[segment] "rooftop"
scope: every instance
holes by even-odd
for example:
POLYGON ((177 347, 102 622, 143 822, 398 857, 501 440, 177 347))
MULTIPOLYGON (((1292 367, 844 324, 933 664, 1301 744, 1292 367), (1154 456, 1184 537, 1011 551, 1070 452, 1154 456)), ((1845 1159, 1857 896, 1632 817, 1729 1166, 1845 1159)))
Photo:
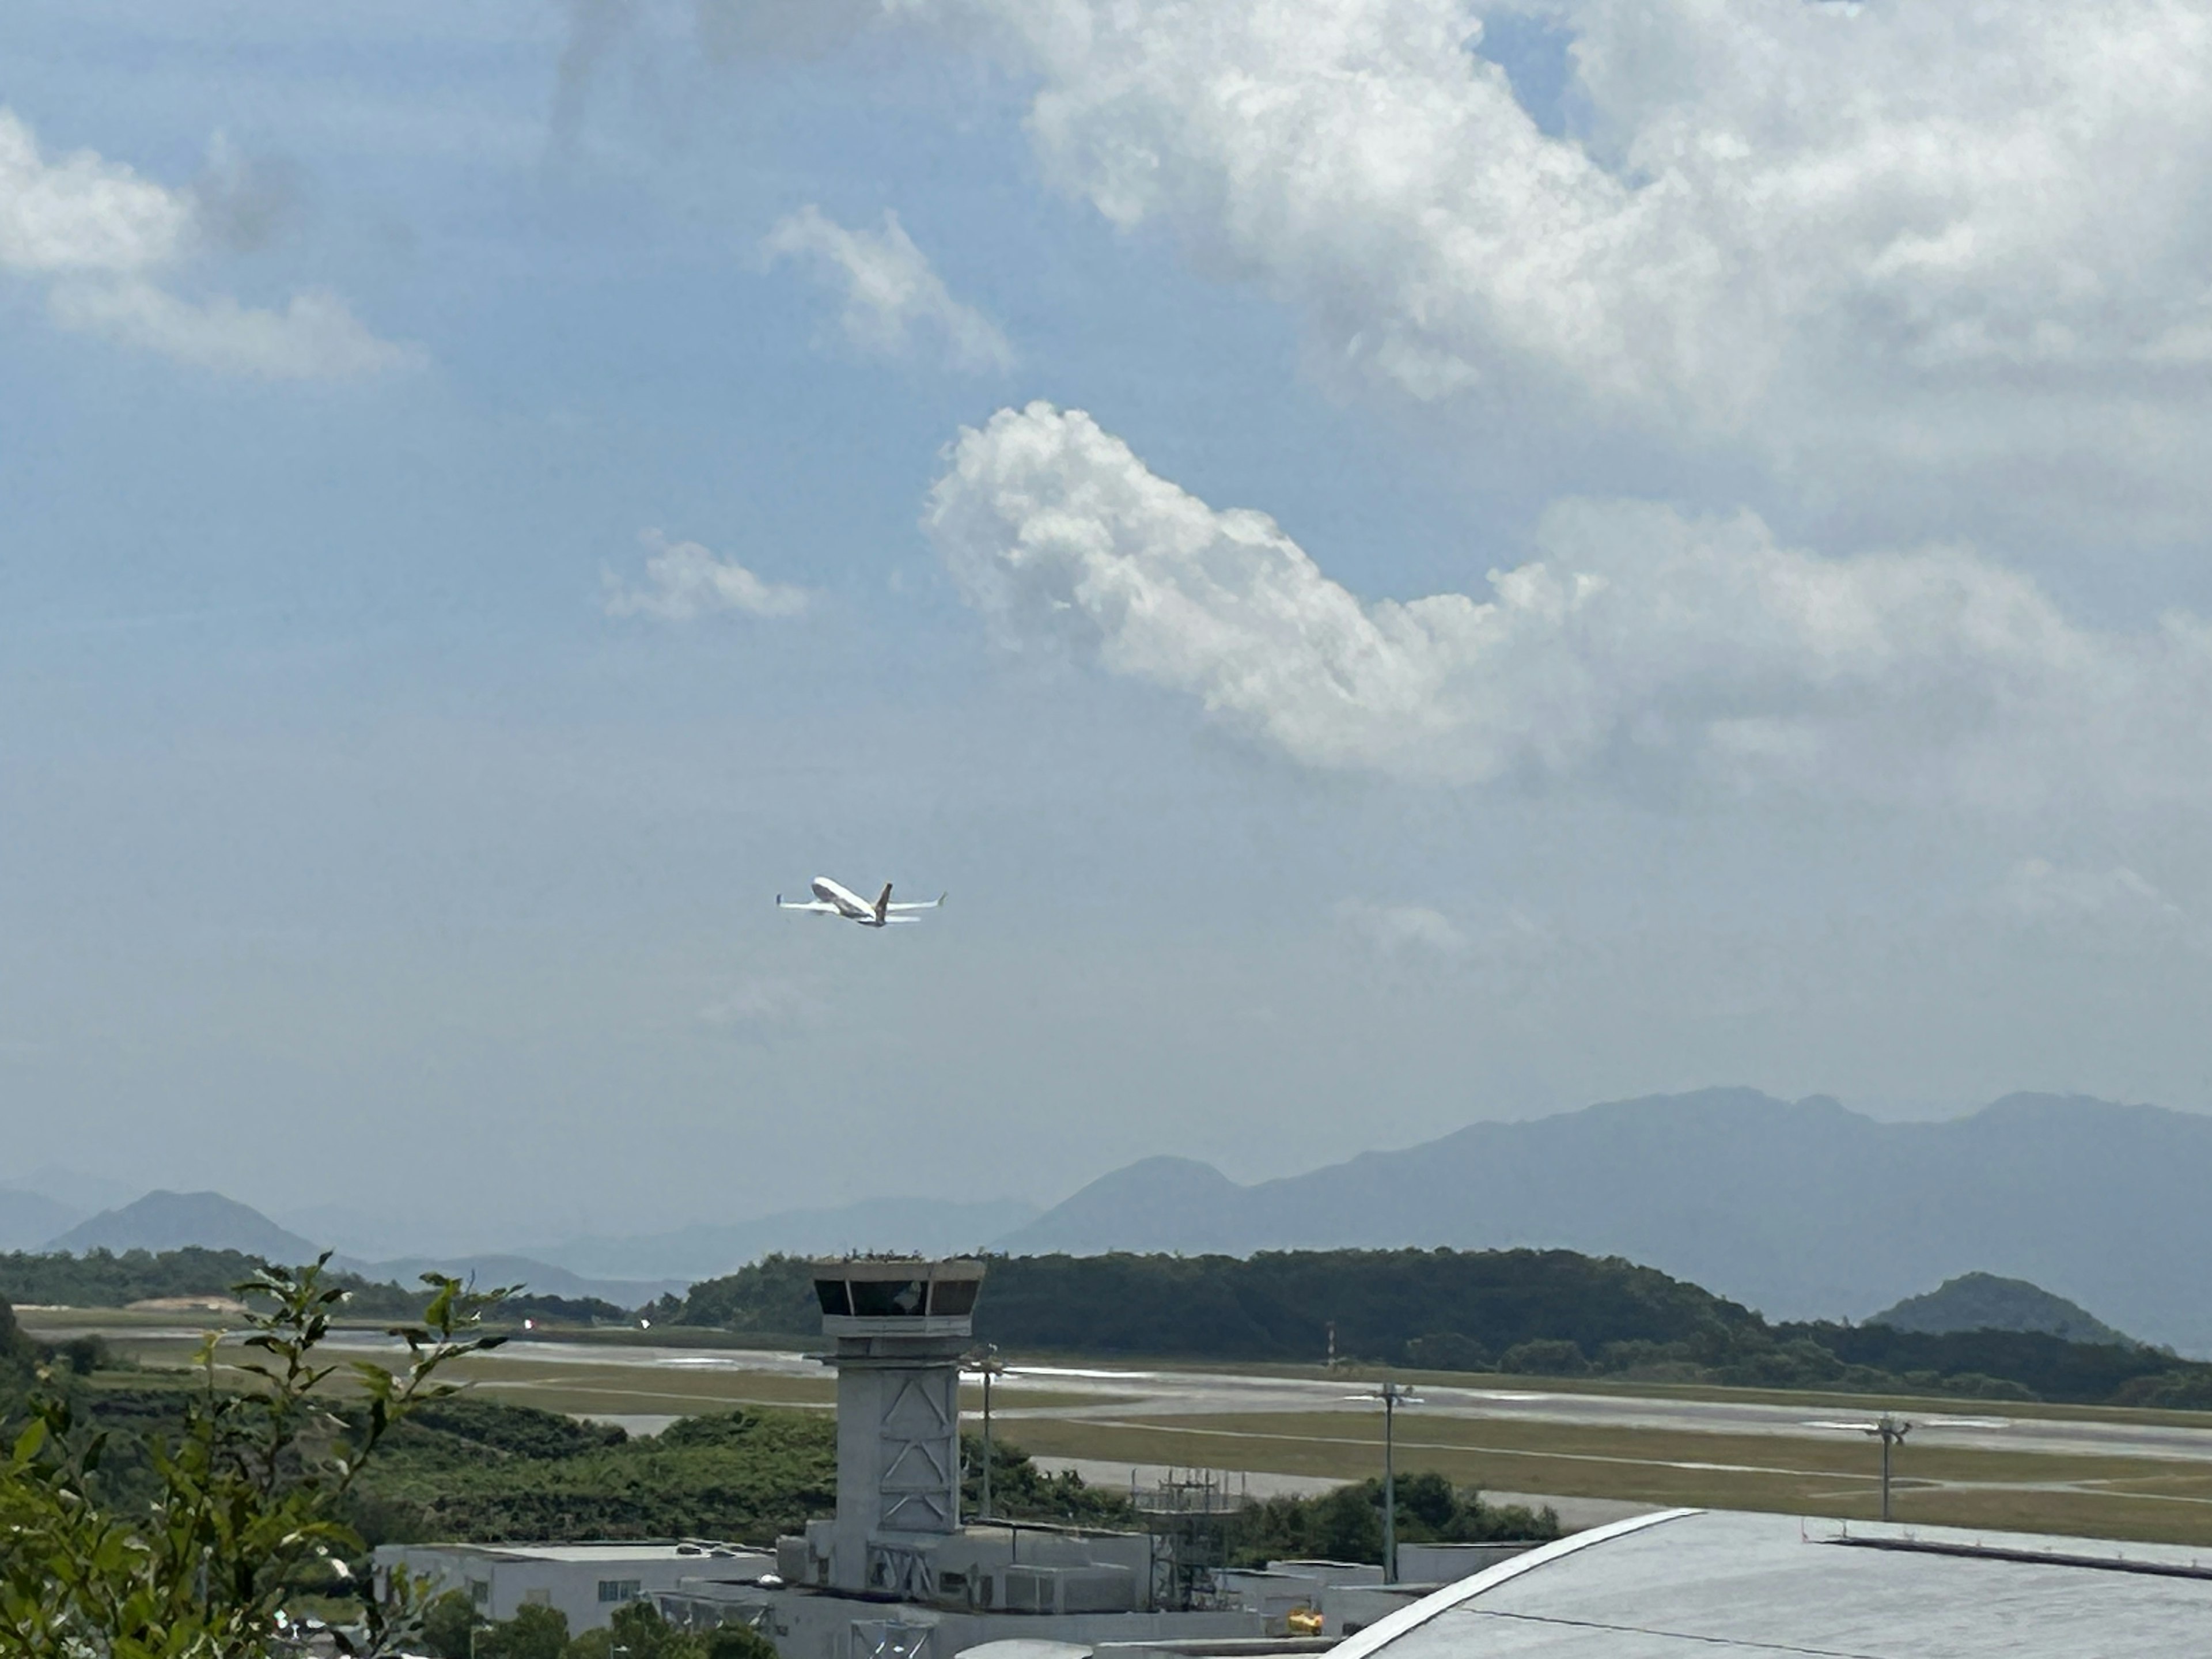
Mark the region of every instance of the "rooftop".
POLYGON ((2182 1548, 2089 1540, 1821 1521, 1737 1512, 1670 1510, 1578 1534, 1490 1569, 1387 1618, 1340 1646, 1336 1659, 1503 1659, 1538 1653, 1548 1659, 1681 1659, 1715 1653, 1825 1655, 1838 1659, 1979 1659, 2032 1654, 2179 1653, 2197 1648, 2212 1620, 2212 1558, 2182 1548))
POLYGON ((618 1564, 690 1560, 704 1561, 761 1558, 762 1552, 725 1542, 699 1539, 558 1543, 433 1543, 413 1547, 438 1550, 450 1554, 474 1556, 489 1560, 618 1564))

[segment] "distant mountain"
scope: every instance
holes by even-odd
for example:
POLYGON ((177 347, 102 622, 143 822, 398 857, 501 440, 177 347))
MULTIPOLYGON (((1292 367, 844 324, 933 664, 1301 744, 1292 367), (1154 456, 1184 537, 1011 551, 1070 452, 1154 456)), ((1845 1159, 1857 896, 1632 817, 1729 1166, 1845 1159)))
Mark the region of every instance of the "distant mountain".
POLYGON ((1644 1262, 1782 1318, 1860 1316, 1947 1278, 1981 1269, 2025 1278, 2100 1309, 2147 1340, 2212 1354, 2212 1290, 2200 1272, 2212 1249, 2212 1118, 2075 1097, 2013 1095, 1964 1118, 1942 1122, 1878 1123, 1820 1096, 1790 1103, 1743 1088, 1607 1103, 1548 1118, 1479 1124, 1413 1149, 1369 1153, 1301 1176, 1243 1187, 1182 1159, 1152 1159, 1104 1176, 995 1246, 1016 1254, 1120 1249, 1194 1252, 1352 1246, 1559 1247, 1644 1262))
POLYGON ((192 1246, 242 1251, 273 1261, 293 1263, 312 1261, 319 1252, 316 1245, 282 1228, 253 1208, 215 1192, 181 1194, 158 1189, 118 1208, 104 1211, 49 1240, 42 1248, 47 1251, 80 1254, 94 1249, 165 1250, 192 1246))
POLYGON ((964 1202, 911 1198, 884 1198, 831 1208, 791 1211, 740 1223, 689 1227, 659 1234, 618 1237, 584 1237, 554 1245, 531 1247, 529 1255, 583 1273, 620 1278, 694 1280, 723 1274, 769 1254, 833 1255, 853 1250, 903 1249, 936 1255, 979 1249, 994 1238, 1033 1222, 1040 1212, 1036 1206, 1013 1200, 964 1202))
POLYGON ((0 1188, 0 1251, 33 1250, 46 1240, 76 1224, 84 1212, 39 1193, 0 1188))
POLYGON ((73 1219, 125 1203, 142 1188, 101 1175, 90 1175, 67 1166, 49 1163, 24 1174, 10 1176, 0 1182, 0 1189, 38 1194, 76 1212, 73 1219))
POLYGON ((1988 1329, 2046 1333, 2075 1342, 2140 1346, 2071 1301, 2022 1279, 2003 1278, 1984 1273, 1972 1273, 1947 1280, 1936 1291, 1908 1298, 1866 1319, 1863 1323, 1887 1325, 1900 1330, 1938 1334, 1988 1329))

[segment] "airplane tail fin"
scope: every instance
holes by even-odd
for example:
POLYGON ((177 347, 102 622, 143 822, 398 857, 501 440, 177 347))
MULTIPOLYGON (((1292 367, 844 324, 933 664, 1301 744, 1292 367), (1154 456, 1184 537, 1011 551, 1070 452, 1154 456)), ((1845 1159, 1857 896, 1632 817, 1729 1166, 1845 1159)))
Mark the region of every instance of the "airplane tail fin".
POLYGON ((874 906, 875 917, 879 924, 885 921, 892 890, 892 884, 886 882, 874 906))

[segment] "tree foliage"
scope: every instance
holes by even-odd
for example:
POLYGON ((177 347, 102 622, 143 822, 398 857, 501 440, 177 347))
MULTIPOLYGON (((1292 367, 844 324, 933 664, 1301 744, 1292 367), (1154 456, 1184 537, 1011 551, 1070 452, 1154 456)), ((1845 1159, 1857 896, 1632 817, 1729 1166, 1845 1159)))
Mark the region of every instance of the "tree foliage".
MULTIPOLYGON (((1233 1565, 1254 1565, 1284 1558, 1380 1563, 1382 1558, 1382 1488, 1380 1480, 1370 1480, 1312 1498, 1277 1498, 1230 1513, 1224 1523, 1228 1561, 1233 1565)), ((1457 1489, 1440 1473, 1419 1471, 1396 1482, 1396 1536, 1400 1542, 1543 1541, 1560 1535, 1559 1518, 1552 1510, 1486 1504, 1475 1491, 1457 1489)))
POLYGON ((362 1472, 397 1425, 452 1389, 436 1376, 450 1362, 500 1340, 471 1333, 492 1296, 470 1294, 453 1279, 425 1276, 433 1293, 419 1322, 394 1328, 410 1350, 406 1369, 396 1373, 372 1362, 324 1363, 319 1352, 345 1289, 325 1274, 325 1260, 299 1271, 263 1267, 232 1287, 246 1300, 248 1389, 218 1387, 213 1333, 198 1352, 198 1383, 185 1396, 176 1434, 149 1438, 143 1449, 158 1489, 151 1504, 117 1504, 105 1473, 114 1431, 93 1425, 50 1371, 35 1382, 0 1477, 0 1648, 94 1659, 222 1659, 268 1650, 287 1605, 306 1592, 352 1594, 361 1609, 357 1651, 387 1651, 408 1635, 415 1609, 379 1606, 346 1565, 364 1546, 340 1514, 362 1472), (352 1413, 331 1409, 330 1384, 341 1375, 362 1402, 352 1413))
POLYGON ((825 1413, 753 1408, 678 1421, 657 1437, 630 1440, 617 1430, 579 1424, 526 1408, 472 1400, 442 1403, 397 1435, 355 1498, 350 1513, 362 1534, 374 1542, 417 1541, 434 1538, 478 1541, 708 1537, 764 1544, 836 1507, 835 1419, 825 1413))
MULTIPOLYGON (((0 1255, 0 1301, 118 1309, 145 1299, 227 1294, 270 1267, 258 1257, 235 1250, 189 1247, 161 1252, 133 1249, 118 1254, 100 1248, 82 1254, 15 1252, 0 1255)), ((344 1291, 344 1311, 366 1318, 410 1318, 421 1308, 421 1295, 393 1284, 373 1282, 356 1274, 324 1271, 322 1285, 344 1291)))
MULTIPOLYGON (((1563 1250, 1265 1251, 1249 1258, 1133 1255, 994 1258, 975 1314, 976 1335, 1010 1349, 1311 1364, 1333 1349, 1341 1358, 1418 1369, 1708 1382, 1750 1387, 1944 1394, 1986 1400, 2040 1399, 2072 1403, 2212 1403, 2212 1366, 2124 1344, 2087 1344, 2043 1333, 1995 1330, 1929 1334, 1827 1322, 1772 1325, 1748 1309, 1646 1267, 1563 1250)), ((655 1316, 673 1323, 795 1337, 819 1329, 806 1261, 776 1255, 664 1303, 655 1316)))
POLYGON ((669 1624, 649 1601, 632 1601, 615 1610, 608 1626, 569 1636, 565 1615, 548 1607, 526 1606, 507 1620, 491 1622, 476 1618, 465 1598, 455 1592, 434 1603, 425 1626, 425 1643, 440 1659, 777 1659, 774 1644, 749 1625, 737 1623, 703 1632, 685 1631, 669 1624))

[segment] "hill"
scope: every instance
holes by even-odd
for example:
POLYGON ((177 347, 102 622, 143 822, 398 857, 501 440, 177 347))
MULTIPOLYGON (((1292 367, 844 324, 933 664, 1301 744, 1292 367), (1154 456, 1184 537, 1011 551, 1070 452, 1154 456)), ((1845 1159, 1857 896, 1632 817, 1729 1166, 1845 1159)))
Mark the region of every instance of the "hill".
POLYGON ((1822 1096, 1787 1103, 1748 1089, 1717 1089, 1604 1104, 1543 1119, 1480 1123, 1412 1149, 1370 1152, 1303 1175, 1245 1186, 1188 1160, 1151 1159, 1106 1176, 994 1247, 1015 1254, 1401 1248, 1561 1248, 1642 1261, 1780 1318, 1862 1317, 1942 1279, 1979 1269, 2027 1279, 2100 1310, 2147 1340, 2212 1353, 2212 1294, 2194 1266, 2212 1253, 2212 1117, 2073 1097, 2015 1095, 1948 1122, 1880 1123, 1822 1096))
MULTIPOLYGON (((1395 1251, 1264 1252, 1250 1257, 1115 1255, 993 1258, 975 1314, 975 1334, 1012 1353, 1055 1352, 1218 1360, 1318 1363, 1326 1356, 1427 1370, 1553 1376, 1607 1375, 1635 1381, 1954 1395, 1971 1398, 2212 1407, 2212 1368, 2139 1346, 2077 1343, 2041 1332, 1920 1333, 1826 1322, 1775 1324, 1700 1287, 1620 1259, 1517 1249, 1490 1252, 1395 1251)), ((654 1310, 671 1322, 800 1338, 818 1331, 820 1314, 805 1261, 775 1256, 726 1278, 696 1284, 684 1300, 654 1310)))
POLYGON ((364 1261, 344 1256, 334 1257, 333 1266, 368 1280, 413 1286, 423 1273, 451 1273, 481 1286, 520 1285, 532 1296, 605 1302, 623 1309, 635 1308, 669 1293, 681 1293, 689 1281, 682 1279, 609 1279, 585 1277, 534 1257, 509 1255, 459 1255, 364 1261))
POLYGON ((101 1212, 47 1242, 45 1251, 78 1254, 91 1250, 161 1252, 190 1248, 235 1251, 272 1261, 297 1263, 313 1260, 319 1251, 312 1243, 283 1229, 252 1207, 212 1191, 185 1194, 158 1189, 118 1208, 101 1212))
POLYGON ((1973 1272, 1946 1281, 1936 1291, 1905 1299, 1864 1321, 1911 1332, 1942 1333, 1986 1330, 2047 1333, 2078 1343, 2140 1346, 2074 1303, 2024 1280, 1973 1272))

